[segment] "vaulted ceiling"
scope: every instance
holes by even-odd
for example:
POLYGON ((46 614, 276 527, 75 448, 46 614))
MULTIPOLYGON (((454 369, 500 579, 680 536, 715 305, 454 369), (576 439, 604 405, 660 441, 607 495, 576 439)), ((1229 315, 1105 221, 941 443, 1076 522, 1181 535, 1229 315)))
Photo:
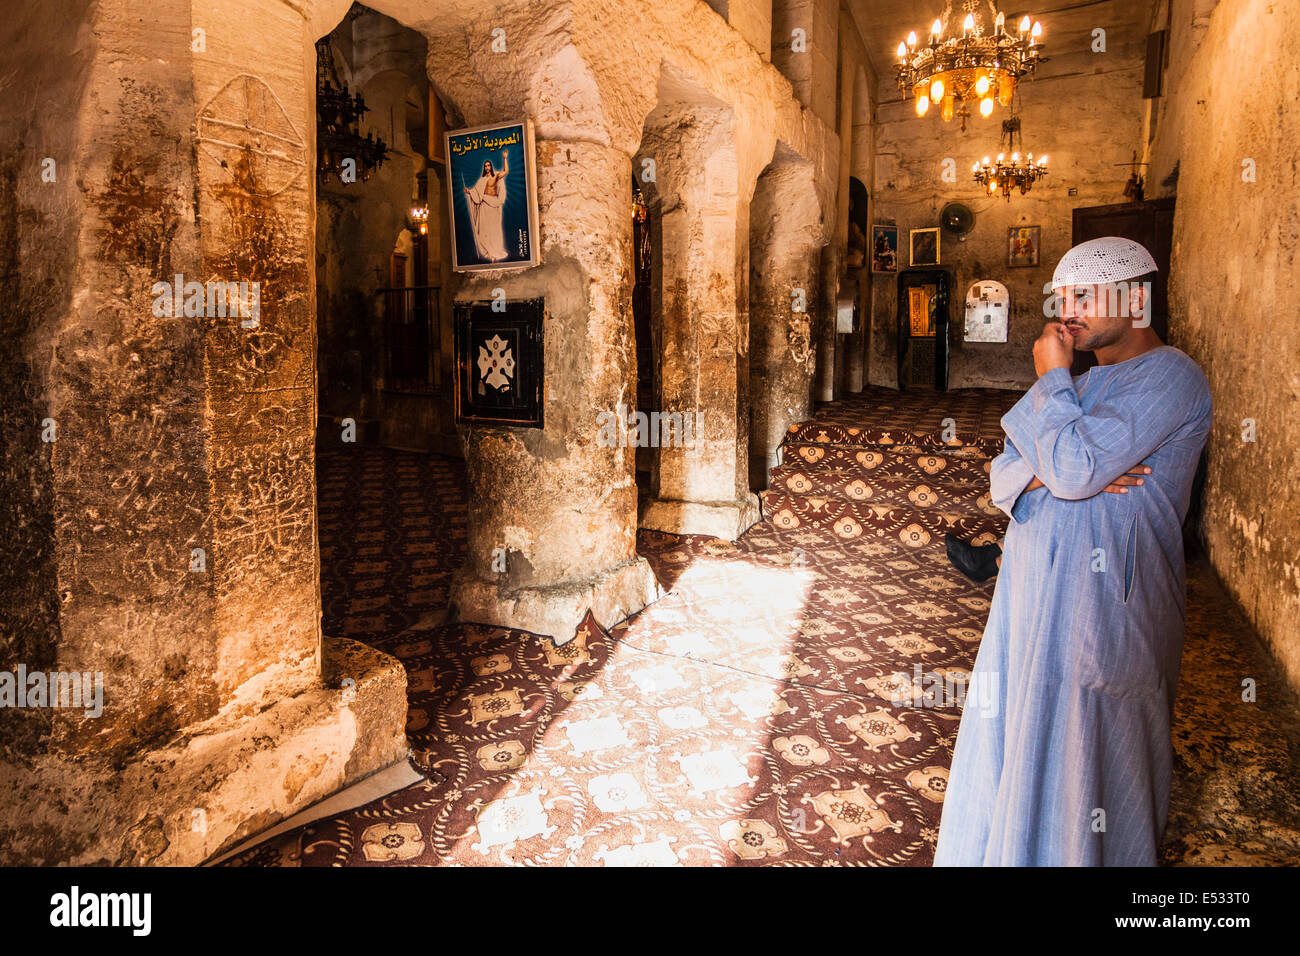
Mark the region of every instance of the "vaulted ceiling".
MULTIPOLYGON (((1069 3, 1056 0, 1036 7, 1019 0, 1013 5, 994 6, 1006 14, 1008 24, 1014 25, 1027 13, 1044 26, 1043 46, 1049 61, 1040 68, 1044 75, 1059 76, 1071 73, 1102 71, 1104 64, 1092 50, 1095 29, 1105 30, 1106 52, 1131 55, 1143 49, 1150 30, 1154 0, 1078 0, 1069 3)), ((946 2, 951 2, 958 23, 964 18, 966 10, 975 5, 986 22, 991 21, 989 0, 845 0, 857 23, 878 79, 881 100, 898 98, 894 83, 897 46, 913 30, 924 40, 934 20, 942 14, 946 2)))

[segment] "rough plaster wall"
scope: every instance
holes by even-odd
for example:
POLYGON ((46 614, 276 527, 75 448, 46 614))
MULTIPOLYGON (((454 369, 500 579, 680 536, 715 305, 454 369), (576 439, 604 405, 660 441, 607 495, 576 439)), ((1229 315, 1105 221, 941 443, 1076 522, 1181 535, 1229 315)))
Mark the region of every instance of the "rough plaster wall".
POLYGON ((1148 162, 1146 194, 1151 197, 1173 195, 1177 192, 1176 180, 1182 144, 1182 125, 1189 112, 1185 97, 1194 84, 1184 82, 1195 61, 1193 55, 1209 26, 1210 16, 1220 0, 1163 0, 1153 12, 1152 30, 1168 29, 1163 96, 1147 101, 1151 104, 1150 137, 1143 160, 1148 162))
MULTIPOLYGON (((1021 82, 1020 99, 1024 152, 1049 156, 1049 175, 1024 195, 1014 192, 1010 201, 985 194, 972 179, 972 164, 999 151, 1000 121, 1010 114, 1000 107, 986 120, 975 111, 962 133, 959 118, 945 124, 933 109, 924 117, 916 117, 913 101, 901 102, 895 85, 882 89, 877 131, 872 223, 893 223, 899 226, 899 269, 908 268, 908 230, 938 225, 940 209, 949 201, 963 202, 975 212, 976 224, 964 241, 941 232, 941 266, 953 270, 953 300, 950 310, 950 387, 1027 388, 1035 379, 1030 348, 1045 322, 1043 288, 1071 241, 1073 208, 1124 202, 1123 189, 1129 170, 1114 164, 1129 161, 1134 150, 1141 152, 1142 74, 1145 40, 1140 31, 1111 29, 1106 54, 1093 54, 1083 39, 1072 49, 1050 48, 1057 19, 1045 21, 1051 62, 1042 67, 1036 80, 1021 82), (1008 343, 963 343, 965 289, 979 278, 1003 281, 1012 296, 1008 343), (1008 227, 1020 225, 1041 225, 1040 261, 1038 267, 1007 267, 1008 227), (954 161, 956 183, 941 180, 945 159, 954 161)), ((897 387, 897 284, 894 275, 873 276, 869 380, 875 384, 897 387)), ((1105 22, 1105 10, 1076 13, 1105 22)))
POLYGON ((1296 479, 1300 472, 1300 328, 1292 317, 1296 289, 1300 287, 1300 179, 1296 160, 1300 131, 1300 75, 1294 66, 1300 53, 1300 12, 1294 6, 1261 0, 1226 0, 1218 5, 1194 54, 1187 42, 1171 51, 1175 62, 1186 57, 1172 115, 1157 136, 1176 136, 1180 166, 1170 294, 1172 343, 1187 351, 1208 374, 1215 407, 1215 423, 1209 442, 1203 535, 1216 570, 1278 658, 1293 686, 1300 688, 1300 510, 1296 479), (1254 159, 1257 182, 1242 182, 1242 161, 1254 159), (1244 419, 1255 421, 1257 441, 1242 441, 1244 419))
MULTIPOLYGON (((48 668, 56 663, 59 638, 58 568, 54 536, 54 446, 41 441, 42 420, 49 416, 50 324, 70 308, 80 225, 86 209, 72 160, 78 149, 80 129, 75 117, 91 77, 89 3, 63 2, 41 17, 6 17, 0 29, 9 69, 24 79, 25 95, 9 84, 0 102, 0 291, 4 304, 0 317, 0 522, 5 531, 0 546, 0 669, 12 672, 20 662, 31 668, 48 668), (56 183, 41 182, 43 158, 55 159, 56 183)), ((47 713, 13 710, 0 723, 0 752, 9 755, 44 750, 51 725, 47 713)))
POLYGON ((834 129, 836 124, 839 5, 837 0, 774 0, 772 7, 772 33, 771 60, 790 81, 799 100, 828 127, 834 129), (803 30, 805 39, 804 49, 800 51, 793 48, 792 34, 796 28, 803 30))
POLYGON ((748 44, 765 60, 771 59, 772 24, 772 0, 705 0, 709 8, 717 13, 735 29, 748 44))

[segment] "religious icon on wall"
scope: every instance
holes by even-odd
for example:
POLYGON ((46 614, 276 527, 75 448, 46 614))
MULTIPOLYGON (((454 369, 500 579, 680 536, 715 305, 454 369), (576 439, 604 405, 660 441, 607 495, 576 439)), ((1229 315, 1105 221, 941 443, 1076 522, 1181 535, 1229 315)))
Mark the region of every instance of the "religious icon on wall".
POLYGON ((534 134, 530 119, 514 123, 454 131, 445 134, 451 214, 451 245, 454 269, 461 271, 531 267, 539 262, 534 134))
POLYGON ((871 246, 872 250, 871 260, 873 273, 893 273, 897 271, 898 247, 898 227, 893 225, 873 225, 871 246))
POLYGON ((455 303, 455 410, 457 422, 503 424, 539 428, 543 426, 544 398, 543 298, 506 301, 504 311, 493 311, 494 301, 459 302, 455 303))
POLYGON ((1037 266, 1039 262, 1039 254, 1041 230, 1041 226, 1009 226, 1008 267, 1020 267, 1037 266))
POLYGON ((924 266, 934 266, 940 264, 940 231, 938 227, 916 229, 910 230, 910 263, 911 267, 924 266))

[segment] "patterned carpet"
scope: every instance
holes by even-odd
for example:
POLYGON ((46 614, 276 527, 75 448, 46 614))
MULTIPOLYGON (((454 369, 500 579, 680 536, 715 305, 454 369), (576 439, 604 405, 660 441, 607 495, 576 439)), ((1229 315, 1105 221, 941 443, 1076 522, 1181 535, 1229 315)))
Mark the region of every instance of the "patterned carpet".
MULTIPOLYGON (((446 585, 464 550, 464 472, 455 460, 353 446, 319 454, 324 626, 395 654, 409 671, 411 747, 428 780, 354 810, 289 831, 227 861, 231 866, 507 865, 928 865, 932 858, 965 677, 973 660, 995 582, 974 587, 947 564, 941 530, 989 538, 1005 526, 987 502, 987 439, 1014 394, 970 391, 937 396, 893 393, 876 409, 871 395, 820 407, 815 422, 794 426, 764 505, 767 518, 735 543, 642 531, 637 543, 669 592, 660 601, 606 633, 591 617, 567 644, 507 629, 443 624, 446 585), (910 425, 883 429, 886 414, 910 425)), ((1182 779, 1176 782, 1171 862, 1222 859, 1241 828, 1266 830, 1271 843, 1255 857, 1273 859, 1294 784, 1273 786, 1266 824, 1241 805, 1230 822, 1182 779)), ((1176 728, 1181 767, 1221 766, 1230 727, 1176 728)), ((1256 736, 1248 750, 1259 772, 1275 776, 1286 767, 1285 745, 1256 736)), ((1213 688, 1194 679, 1186 684, 1194 695, 1213 688)), ((1202 648, 1224 637, 1205 633, 1202 648)))

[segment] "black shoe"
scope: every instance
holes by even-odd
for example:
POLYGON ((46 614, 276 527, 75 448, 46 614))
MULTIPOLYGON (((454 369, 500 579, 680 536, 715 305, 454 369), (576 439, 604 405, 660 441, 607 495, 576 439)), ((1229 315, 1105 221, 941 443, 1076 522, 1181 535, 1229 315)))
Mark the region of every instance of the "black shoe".
POLYGON ((952 565, 975 583, 980 583, 998 574, 997 558, 1002 554, 1001 548, 995 543, 979 546, 973 546, 949 533, 945 533, 946 551, 952 565))

